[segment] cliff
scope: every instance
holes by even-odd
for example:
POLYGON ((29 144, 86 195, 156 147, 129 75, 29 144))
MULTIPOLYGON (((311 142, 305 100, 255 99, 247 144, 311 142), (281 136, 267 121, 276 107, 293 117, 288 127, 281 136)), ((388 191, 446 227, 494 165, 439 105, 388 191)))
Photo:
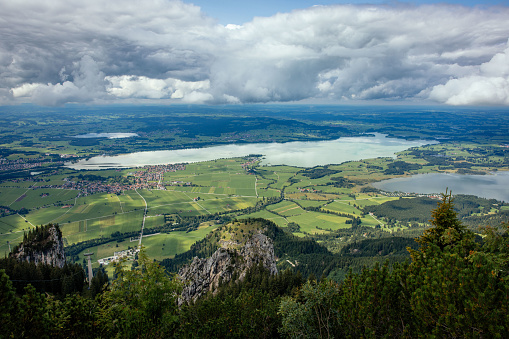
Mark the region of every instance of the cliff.
POLYGON ((38 227, 34 230, 29 231, 29 233, 24 235, 24 238, 22 243, 13 249, 10 255, 20 261, 28 261, 36 264, 43 263, 61 268, 65 265, 66 260, 65 255, 61 232, 57 224, 50 224, 49 225, 38 227))
POLYGON ((272 274, 276 274, 277 271, 272 240, 262 233, 252 235, 245 243, 239 243, 234 240, 226 241, 220 241, 221 247, 213 253, 211 257, 202 259, 195 257, 191 263, 185 266, 179 271, 179 275, 185 284, 179 303, 179 304, 195 300, 208 292, 214 293, 221 283, 225 283, 235 279, 243 279, 250 268, 261 263, 272 274))

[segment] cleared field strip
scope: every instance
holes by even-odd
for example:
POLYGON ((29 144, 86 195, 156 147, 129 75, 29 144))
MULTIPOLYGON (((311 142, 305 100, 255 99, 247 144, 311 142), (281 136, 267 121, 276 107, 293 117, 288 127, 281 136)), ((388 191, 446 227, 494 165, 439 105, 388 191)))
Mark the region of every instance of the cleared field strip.
POLYGON ((73 203, 75 198, 79 195, 79 190, 54 189, 48 189, 45 188, 41 189, 32 189, 26 192, 25 196, 22 200, 14 202, 10 207, 14 209, 18 209, 25 208, 32 209, 37 207, 48 206, 55 204, 60 204, 73 203))
POLYGON ((297 223, 301 228, 301 232, 314 233, 326 233, 330 230, 334 230, 342 228, 350 228, 351 225, 345 223, 348 218, 338 216, 331 214, 325 214, 313 211, 299 215, 288 217, 288 221, 297 223), (316 228, 319 227, 320 229, 316 228))
POLYGON ((13 204, 17 199, 26 193, 29 189, 25 188, 11 187, 1 187, 0 190, 0 205, 5 206, 9 206, 13 204))
POLYGON ((143 221, 144 211, 135 211, 113 216, 108 216, 75 222, 67 224, 61 224, 62 233, 69 245, 75 243, 105 236, 109 236, 116 231, 125 232, 140 231, 143 221))
POLYGON ((288 221, 283 217, 275 215, 265 210, 261 210, 263 211, 258 211, 250 214, 244 215, 238 217, 239 219, 254 218, 262 218, 273 221, 275 224, 281 227, 286 227, 288 223, 288 221))

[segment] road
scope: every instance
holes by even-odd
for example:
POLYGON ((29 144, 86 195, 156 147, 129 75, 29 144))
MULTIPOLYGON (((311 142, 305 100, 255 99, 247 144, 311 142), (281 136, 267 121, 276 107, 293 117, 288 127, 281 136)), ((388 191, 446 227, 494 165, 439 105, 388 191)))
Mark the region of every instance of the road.
POLYGON ((145 222, 147 211, 148 208, 147 203, 144 197, 135 189, 136 193, 142 198, 145 204, 144 217, 143 215, 142 227, 141 229, 139 241, 138 248, 141 248, 142 239, 143 237, 143 233, 145 222))

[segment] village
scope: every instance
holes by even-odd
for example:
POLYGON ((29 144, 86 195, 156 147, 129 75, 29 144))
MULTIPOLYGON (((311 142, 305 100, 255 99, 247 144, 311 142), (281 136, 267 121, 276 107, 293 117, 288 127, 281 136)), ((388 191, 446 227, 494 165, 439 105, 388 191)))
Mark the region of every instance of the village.
POLYGON ((138 247, 134 247, 129 249, 116 252, 114 252, 114 255, 109 257, 98 259, 98 264, 106 266, 111 263, 116 262, 121 259, 126 258, 124 259, 130 260, 134 259, 136 255, 139 251, 138 247))
MULTIPOLYGON (((38 183, 37 185, 34 184, 30 189, 59 189, 80 190, 80 196, 86 196, 98 193, 119 194, 126 190, 145 189, 165 189, 165 185, 191 185, 191 183, 178 181, 164 182, 163 180, 165 172, 173 172, 185 170, 185 164, 166 164, 168 165, 147 166, 143 167, 138 170, 128 173, 128 178, 122 177, 118 181, 106 180, 88 180, 87 178, 76 180, 74 176, 70 176, 63 179, 64 183, 60 185, 49 184, 44 184, 44 180, 32 178, 15 179, 11 182, 28 181, 34 181, 38 183)), ((19 162, 19 166, 28 166, 33 163, 27 163, 19 162)), ((3 163, 0 160, 0 165, 3 163)))

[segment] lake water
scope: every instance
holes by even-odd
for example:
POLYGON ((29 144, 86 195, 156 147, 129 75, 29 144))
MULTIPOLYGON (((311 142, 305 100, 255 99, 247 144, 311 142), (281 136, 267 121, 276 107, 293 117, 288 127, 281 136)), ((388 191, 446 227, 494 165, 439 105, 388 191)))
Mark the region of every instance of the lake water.
POLYGON ((379 189, 390 192, 398 191, 412 193, 422 193, 426 194, 433 193, 444 193, 447 187, 454 194, 468 194, 486 198, 492 198, 503 201, 509 202, 509 172, 495 172, 494 174, 488 175, 470 175, 448 174, 437 173, 433 174, 424 174, 386 180, 373 184, 373 186, 379 189))
POLYGON ((110 139, 127 138, 131 137, 140 136, 136 133, 89 133, 87 134, 77 135, 73 137, 76 138, 106 138, 110 139))
POLYGON ((394 157, 395 153, 414 147, 435 143, 435 141, 418 140, 414 141, 407 141, 402 139, 388 138, 384 135, 376 133, 374 137, 365 136, 341 138, 336 140, 322 141, 275 143, 235 144, 190 149, 142 152, 111 156, 99 156, 86 160, 81 160, 76 163, 66 163, 67 167, 75 169, 89 169, 124 168, 152 165, 208 161, 223 158, 229 158, 245 156, 251 154, 263 154, 262 164, 273 165, 288 165, 302 167, 311 167, 319 165, 337 164, 349 161, 380 157, 394 157))

